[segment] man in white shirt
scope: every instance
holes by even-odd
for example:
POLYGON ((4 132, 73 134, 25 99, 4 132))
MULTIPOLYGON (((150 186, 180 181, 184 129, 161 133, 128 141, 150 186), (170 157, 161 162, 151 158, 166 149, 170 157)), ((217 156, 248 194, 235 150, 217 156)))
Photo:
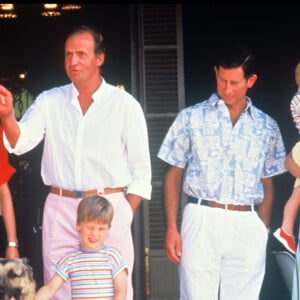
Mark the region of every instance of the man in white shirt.
MULTIPOLYGON (((52 187, 45 203, 43 219, 43 246, 44 278, 46 283, 53 276, 52 266, 65 254, 79 246, 79 236, 75 226, 77 205, 83 197, 94 194, 103 195, 112 202, 115 211, 111 229, 106 244, 118 248, 121 252, 129 268, 129 282, 127 299, 133 299, 131 276, 134 259, 134 252, 131 231, 131 225, 134 213, 142 199, 151 199, 151 168, 147 128, 145 118, 139 102, 126 92, 107 83, 101 75, 100 70, 105 58, 102 35, 93 28, 85 26, 80 26, 71 32, 65 41, 65 70, 72 83, 42 92, 18 124, 13 114, 13 101, 11 93, 0 85, 0 116, 5 134, 4 141, 8 150, 16 154, 22 154, 32 149, 44 139, 41 173, 44 183, 52 187)), ((71 299, 70 287, 60 289, 55 299, 71 299)))

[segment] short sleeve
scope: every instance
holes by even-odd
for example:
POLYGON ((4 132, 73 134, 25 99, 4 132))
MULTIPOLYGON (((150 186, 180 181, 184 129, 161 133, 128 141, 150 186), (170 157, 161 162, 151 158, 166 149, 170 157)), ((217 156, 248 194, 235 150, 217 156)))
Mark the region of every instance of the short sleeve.
POLYGON ((118 274, 123 270, 125 269, 128 270, 128 268, 123 259, 120 252, 115 248, 109 247, 111 248, 107 248, 108 251, 107 251, 110 262, 112 269, 112 276, 114 277, 118 274))

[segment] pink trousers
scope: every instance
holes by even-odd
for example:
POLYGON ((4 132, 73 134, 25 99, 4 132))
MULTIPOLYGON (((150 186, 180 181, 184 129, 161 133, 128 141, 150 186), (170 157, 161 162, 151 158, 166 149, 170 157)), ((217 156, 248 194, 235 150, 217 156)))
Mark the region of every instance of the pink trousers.
MULTIPOLYGON (((50 193, 46 199, 43 216, 43 225, 42 229, 43 243, 44 282, 47 283, 54 274, 54 270, 53 265, 59 261, 67 252, 79 247, 80 240, 76 227, 77 207, 81 199, 65 197, 50 193)), ((133 300, 132 274, 134 259, 134 252, 131 228, 133 217, 133 213, 124 193, 119 193, 109 194, 104 196, 112 203, 114 210, 114 215, 111 229, 105 244, 108 246, 112 246, 120 250, 129 270, 127 300, 133 300)), ((52 299, 57 300, 67 300, 71 299, 70 285, 66 282, 52 299)))

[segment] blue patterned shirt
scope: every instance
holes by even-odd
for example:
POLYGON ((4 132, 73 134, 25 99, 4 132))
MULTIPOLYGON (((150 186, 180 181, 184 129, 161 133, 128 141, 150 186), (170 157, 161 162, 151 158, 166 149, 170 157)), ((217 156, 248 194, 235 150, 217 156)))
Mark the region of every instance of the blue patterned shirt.
POLYGON ((251 99, 247 96, 247 106, 233 127, 227 107, 224 101, 213 93, 209 99, 184 109, 180 112, 167 133, 158 153, 158 157, 171 165, 181 168, 186 168, 183 189, 186 194, 193 197, 235 204, 258 204, 262 202, 264 194, 261 178, 271 177, 286 171, 284 164, 286 153, 279 127, 275 120, 268 115, 252 105, 251 99))

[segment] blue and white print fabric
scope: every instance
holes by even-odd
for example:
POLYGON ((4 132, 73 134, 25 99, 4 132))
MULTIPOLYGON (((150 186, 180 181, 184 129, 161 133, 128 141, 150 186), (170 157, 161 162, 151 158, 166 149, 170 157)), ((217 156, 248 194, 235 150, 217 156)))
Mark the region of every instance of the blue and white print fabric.
POLYGON ((277 122, 267 114, 252 105, 251 99, 247 96, 247 106, 233 127, 228 110, 223 100, 214 93, 209 99, 184 109, 177 116, 166 135, 158 153, 158 157, 169 164, 181 168, 186 168, 185 178, 183 188, 186 194, 194 197, 236 204, 258 204, 262 201, 264 192, 261 178, 270 177, 286 171, 284 164, 286 153, 282 137, 277 122))

